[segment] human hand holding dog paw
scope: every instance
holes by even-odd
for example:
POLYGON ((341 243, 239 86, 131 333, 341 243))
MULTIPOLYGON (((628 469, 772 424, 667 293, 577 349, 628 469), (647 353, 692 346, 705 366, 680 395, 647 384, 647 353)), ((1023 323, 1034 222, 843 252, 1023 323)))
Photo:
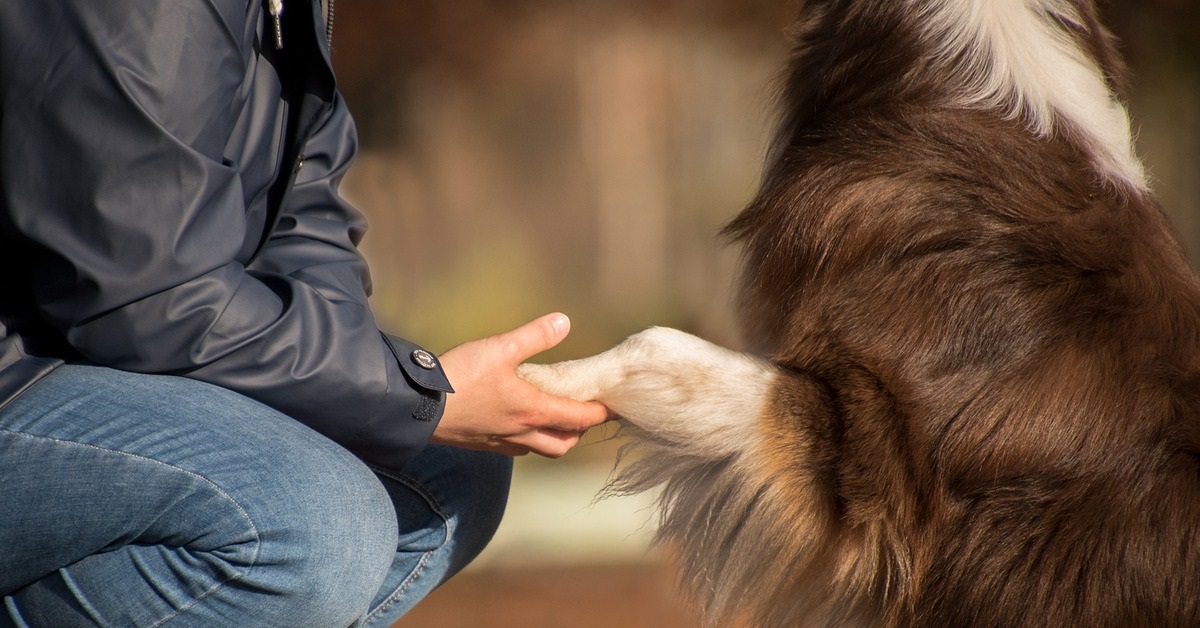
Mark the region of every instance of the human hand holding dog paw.
POLYGON ((516 367, 527 359, 559 344, 569 333, 570 323, 565 315, 556 313, 544 316, 511 331, 462 344, 444 353, 439 359, 456 392, 448 396, 444 414, 430 441, 470 449, 494 451, 514 456, 535 453, 552 458, 561 457, 577 444, 585 431, 610 419, 609 410, 599 403, 574 401, 545 393, 516 375, 516 367))

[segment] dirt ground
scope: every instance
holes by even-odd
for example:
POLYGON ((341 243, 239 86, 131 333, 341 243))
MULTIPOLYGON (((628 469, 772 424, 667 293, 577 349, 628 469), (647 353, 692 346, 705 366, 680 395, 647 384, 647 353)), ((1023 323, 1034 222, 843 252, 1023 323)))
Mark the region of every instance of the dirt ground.
POLYGON ((436 591, 391 628, 693 628, 697 623, 675 592, 674 573, 669 567, 655 564, 518 568, 472 571, 462 574, 436 591))

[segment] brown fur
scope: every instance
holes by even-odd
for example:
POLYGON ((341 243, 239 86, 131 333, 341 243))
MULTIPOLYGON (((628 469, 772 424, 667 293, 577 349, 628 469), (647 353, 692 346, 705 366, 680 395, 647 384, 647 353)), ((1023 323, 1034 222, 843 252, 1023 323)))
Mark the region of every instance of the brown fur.
MULTIPOLYGON (((770 445, 756 472, 768 503, 761 537, 783 558, 782 589, 744 600, 752 625, 1021 626, 1200 626, 1200 286, 1152 197, 1096 173, 1068 130, 1049 139, 1033 137, 1020 121, 944 105, 935 77, 920 73, 920 43, 904 25, 911 19, 869 2, 811 2, 797 30, 798 45, 784 95, 785 118, 760 195, 727 229, 745 249, 744 316, 752 343, 786 369, 763 421, 770 445)), ((1125 81, 1115 51, 1088 4, 1089 31, 1076 34, 1116 87, 1125 81)))
MULTIPOLYGON (((1100 138, 1092 118, 1060 115, 1047 134, 1028 109, 963 97, 962 67, 992 67, 932 52, 923 23, 934 0, 810 0, 794 30, 797 43, 782 92, 783 117, 760 192, 726 231, 744 250, 742 293, 746 338, 768 360, 728 351, 674 330, 651 329, 602 354, 574 362, 524 367, 521 374, 551 392, 602 401, 625 417, 638 457, 624 467, 613 489, 634 492, 662 486, 660 538, 677 550, 684 580, 709 626, 1062 627, 1200 627, 1200 285, 1157 204, 1135 174, 1089 151, 1122 151, 1119 134, 1100 138)), ((1124 70, 1091 2, 1076 0, 1075 8, 1049 17, 1065 39, 1089 56, 1111 91, 1125 85, 1124 70)), ((992 0, 989 10, 1054 6, 1026 0, 992 0)))

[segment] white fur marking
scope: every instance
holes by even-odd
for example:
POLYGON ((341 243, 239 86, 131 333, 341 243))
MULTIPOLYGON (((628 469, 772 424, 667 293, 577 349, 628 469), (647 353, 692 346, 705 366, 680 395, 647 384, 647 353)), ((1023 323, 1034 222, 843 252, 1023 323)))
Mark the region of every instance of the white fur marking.
POLYGON ((1032 131, 1043 137, 1053 134, 1056 116, 1063 119, 1083 135, 1081 140, 1102 173, 1125 181, 1142 191, 1148 188, 1143 166, 1135 155, 1129 117, 1124 107, 1110 91, 1100 68, 1054 23, 1056 18, 1072 25, 1081 23, 1076 7, 1064 0, 935 0, 926 6, 927 38, 937 46, 939 58, 946 61, 963 60, 966 65, 960 69, 967 77, 962 105, 1004 109, 1012 117, 1026 116, 1032 131))

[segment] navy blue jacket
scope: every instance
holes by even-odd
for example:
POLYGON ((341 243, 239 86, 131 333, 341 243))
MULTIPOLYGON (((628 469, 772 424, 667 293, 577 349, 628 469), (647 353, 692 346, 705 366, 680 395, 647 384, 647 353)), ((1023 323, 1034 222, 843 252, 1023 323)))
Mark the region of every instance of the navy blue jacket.
POLYGON ((373 464, 399 469, 426 443, 440 416, 450 387, 439 365, 413 359, 414 344, 380 333, 368 305, 369 278, 356 247, 366 226, 361 216, 338 195, 337 186, 356 150, 355 127, 334 83, 319 1, 285 0, 280 51, 263 0, 5 0, 0 3, 0 405, 64 362, 80 360, 138 372, 177 374, 220 385, 266 403, 320 431, 373 464))

